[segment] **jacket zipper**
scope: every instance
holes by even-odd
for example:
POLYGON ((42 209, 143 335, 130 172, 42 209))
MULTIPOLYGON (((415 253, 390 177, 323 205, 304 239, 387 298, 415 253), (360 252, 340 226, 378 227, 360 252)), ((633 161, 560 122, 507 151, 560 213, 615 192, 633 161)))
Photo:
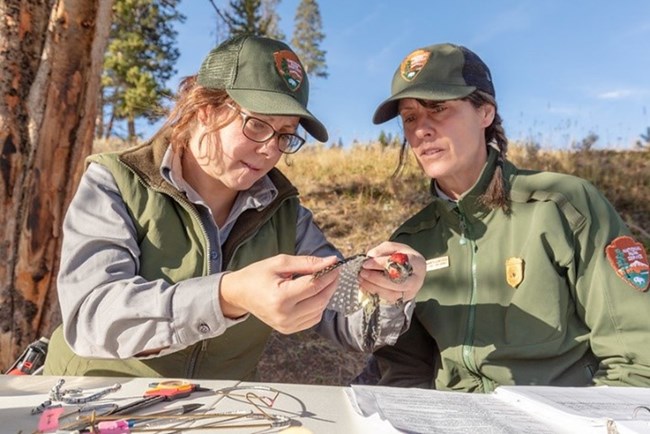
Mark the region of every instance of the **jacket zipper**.
MULTIPOLYGON (((211 274, 210 255, 210 244, 207 232, 200 218, 199 214, 193 206, 189 206, 182 200, 177 200, 190 214, 194 218, 198 221, 200 227, 204 237, 206 249, 205 256, 206 277, 211 274)), ((202 340, 194 345, 188 361, 186 373, 186 378, 193 378, 200 354, 201 353, 207 351, 207 340, 202 340)))
MULTIPOLYGON (((210 245, 207 231, 201 221, 200 216, 196 209, 185 201, 182 196, 175 195, 170 192, 163 189, 157 188, 147 184, 139 173, 118 159, 119 163, 135 174, 139 182, 146 188, 150 188, 153 190, 170 196, 186 210, 198 223, 204 238, 206 248, 209 250, 206 251, 205 260, 206 276, 211 275, 210 260, 209 261, 210 254, 209 249, 210 245)), ((197 363, 200 353, 207 350, 207 340, 203 340, 195 344, 188 360, 185 378, 193 378, 197 363)))
MULTIPOLYGON (((206 339, 195 345, 190 356, 186 378, 193 378, 194 373, 200 353, 207 351, 208 343, 206 339)), ((255 235, 255 230, 238 242, 230 257, 230 261, 234 258, 238 249, 255 235)), ((189 207, 188 211, 198 219, 206 240, 208 240, 207 234, 198 214, 193 207, 189 207)), ((283 197, 277 204, 278 209, 281 205, 288 197, 283 197)), ((206 256, 208 275, 210 274, 210 263, 206 256)))
POLYGON ((461 232, 461 237, 458 243, 462 246, 468 245, 470 258, 471 283, 470 292, 470 298, 468 310, 468 315, 465 339, 462 348, 462 356, 463 362, 469 374, 477 380, 481 382, 482 392, 492 391, 493 387, 490 381, 480 374, 475 362, 473 355, 473 343, 475 330, 476 312, 477 284, 476 244, 472 238, 465 235, 469 232, 466 218, 459 205, 459 209, 461 232))
POLYGON ((187 369, 185 378, 193 378, 197 363, 200 353, 207 351, 207 340, 203 340, 193 345, 193 349, 188 361, 187 369))

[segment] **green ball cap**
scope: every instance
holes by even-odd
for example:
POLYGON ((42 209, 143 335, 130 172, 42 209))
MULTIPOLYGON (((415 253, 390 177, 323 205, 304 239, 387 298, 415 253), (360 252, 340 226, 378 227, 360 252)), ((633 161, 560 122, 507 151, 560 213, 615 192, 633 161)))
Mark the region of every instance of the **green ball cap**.
POLYGON ((309 93, 309 84, 307 75, 298 57, 289 46, 282 42, 268 38, 249 35, 242 35, 229 39, 210 51, 198 72, 197 83, 203 87, 215 89, 224 89, 235 102, 250 112, 278 116, 300 116, 300 123, 309 134, 321 142, 328 141, 328 134, 325 127, 307 108, 309 93))
POLYGON ((398 116, 398 103, 400 99, 409 98, 437 101, 443 101, 463 98, 478 89, 495 97, 495 93, 489 69, 477 55, 465 47, 452 44, 444 43, 425 47, 414 51, 405 57, 397 69, 394 75, 391 88, 391 97, 380 104, 373 116, 373 124, 380 124, 398 116))

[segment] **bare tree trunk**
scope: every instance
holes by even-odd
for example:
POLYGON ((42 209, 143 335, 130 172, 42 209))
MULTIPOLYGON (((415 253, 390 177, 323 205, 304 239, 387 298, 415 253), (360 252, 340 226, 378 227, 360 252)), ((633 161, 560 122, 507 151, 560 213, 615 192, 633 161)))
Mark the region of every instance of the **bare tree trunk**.
POLYGON ((131 145, 135 144, 137 140, 137 136, 135 124, 135 118, 131 115, 129 115, 127 121, 128 135, 127 140, 131 145))
POLYGON ((55 284, 61 240, 60 231, 63 215, 75 189, 82 170, 84 157, 90 153, 93 137, 101 70, 111 19, 112 0, 3 0, 0 6, 0 66, 0 199, 2 206, 0 219, 0 368, 5 369, 26 345, 40 335, 48 335, 60 321, 55 284))
POLYGON ((111 114, 109 118, 105 132, 104 138, 109 139, 112 135, 113 128, 115 119, 115 113, 114 106, 111 106, 111 114))
POLYGON ((104 106, 103 89, 100 88, 97 98, 97 111, 95 129, 95 138, 99 139, 103 138, 104 132, 104 106))

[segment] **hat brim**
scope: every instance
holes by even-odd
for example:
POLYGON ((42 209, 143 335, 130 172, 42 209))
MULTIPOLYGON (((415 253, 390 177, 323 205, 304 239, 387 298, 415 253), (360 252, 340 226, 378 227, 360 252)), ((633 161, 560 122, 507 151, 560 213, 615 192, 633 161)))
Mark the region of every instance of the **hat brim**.
POLYGON ((307 132, 317 140, 321 142, 327 142, 328 138, 328 133, 324 125, 310 112, 304 107, 294 98, 283 93, 266 91, 255 89, 227 89, 226 91, 233 100, 242 107, 251 112, 267 115, 278 116, 296 116, 300 117, 300 123, 307 132))
POLYGON ((410 86, 400 92, 393 95, 379 105, 373 116, 373 124, 381 124, 398 116, 398 108, 399 100, 407 98, 411 98, 435 101, 444 101, 462 98, 472 93, 477 89, 475 86, 453 85, 437 85, 433 87, 429 84, 417 86, 410 86))

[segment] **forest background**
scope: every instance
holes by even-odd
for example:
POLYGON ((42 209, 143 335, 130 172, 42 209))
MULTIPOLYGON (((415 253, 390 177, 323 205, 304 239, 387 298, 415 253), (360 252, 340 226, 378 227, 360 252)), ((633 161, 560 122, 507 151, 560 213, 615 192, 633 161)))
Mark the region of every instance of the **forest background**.
MULTIPOLYGON (((54 282, 60 245, 60 222, 80 175, 84 158, 88 153, 123 148, 142 139, 136 128, 137 121, 157 122, 164 114, 174 93, 166 87, 178 57, 174 24, 184 19, 178 8, 179 0, 50 0, 46 2, 4 0, 0 5, 6 19, 0 25, 1 61, 0 98, 0 191, 3 209, 0 218, 3 233, 0 256, 6 259, 0 266, 0 369, 6 368, 30 341, 49 333, 60 321, 54 282)), ((310 144, 279 166, 300 189, 302 202, 311 209, 329 239, 346 255, 362 252, 387 238, 399 222, 428 203, 427 183, 411 159, 400 180, 393 179, 400 139, 382 131, 377 138, 366 143, 310 144)), ((592 181, 612 202, 640 241, 650 248, 650 127, 640 134, 633 150, 608 150, 606 145, 595 146, 599 138, 593 132, 568 144, 565 150, 550 150, 535 141, 511 142, 509 157, 520 167, 570 173, 592 181)), ((206 0, 219 18, 214 33, 226 36, 246 32, 284 38, 295 48, 313 79, 327 79, 326 53, 320 45, 325 37, 316 0, 301 0, 296 11, 293 35, 289 38, 279 32, 276 8, 279 0, 232 0, 225 6, 206 0)), ((308 331, 290 336, 273 335, 261 362, 262 381, 320 384, 346 384, 363 366, 365 355, 342 352, 308 331)))

